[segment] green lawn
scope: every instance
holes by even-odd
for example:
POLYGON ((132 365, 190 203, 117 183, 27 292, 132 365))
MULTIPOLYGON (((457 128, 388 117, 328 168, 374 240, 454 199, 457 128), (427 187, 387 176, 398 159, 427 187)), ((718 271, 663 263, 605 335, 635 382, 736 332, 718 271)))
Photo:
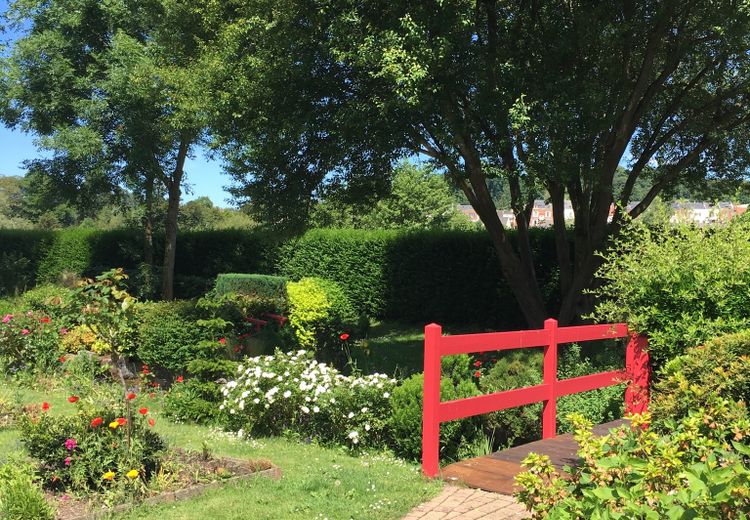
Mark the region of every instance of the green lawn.
MULTIPOLYGON (((330 449, 281 438, 239 440, 224 433, 206 427, 173 423, 160 416, 156 401, 151 408, 157 420, 156 427, 171 445, 200 450, 204 441, 215 455, 252 458, 267 458, 282 468, 283 476, 280 481, 261 479, 214 490, 192 500, 156 506, 141 506, 126 514, 114 517, 120 519, 264 519, 398 519, 418 504, 435 496, 442 484, 422 479, 418 466, 383 454, 353 456, 344 450, 330 449)), ((66 413, 73 408, 65 401, 67 394, 64 388, 53 389, 48 383, 37 386, 34 390, 0 382, 0 396, 12 396, 20 403, 40 403, 45 400, 51 404, 50 413, 66 413)), ((21 448, 16 430, 0 430, 0 458, 21 448)))

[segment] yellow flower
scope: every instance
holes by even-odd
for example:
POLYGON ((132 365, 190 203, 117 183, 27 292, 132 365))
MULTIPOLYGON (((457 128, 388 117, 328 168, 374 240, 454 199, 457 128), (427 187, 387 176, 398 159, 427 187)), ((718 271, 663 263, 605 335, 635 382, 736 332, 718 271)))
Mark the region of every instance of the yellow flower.
POLYGON ((119 425, 120 424, 116 421, 111 421, 113 422, 109 423, 109 428, 114 429, 116 429, 119 425))
POLYGON ((102 477, 102 479, 111 481, 114 479, 115 475, 116 474, 112 471, 107 471, 102 477))
POLYGON ((137 478, 139 474, 139 471, 135 469, 131 469, 126 475, 128 478, 133 479, 137 478))

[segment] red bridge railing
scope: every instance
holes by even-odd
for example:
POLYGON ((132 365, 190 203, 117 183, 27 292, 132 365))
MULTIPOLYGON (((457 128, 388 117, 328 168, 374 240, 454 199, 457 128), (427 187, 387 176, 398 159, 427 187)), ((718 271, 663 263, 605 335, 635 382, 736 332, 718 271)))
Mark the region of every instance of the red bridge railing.
POLYGON ((542 329, 520 331, 443 336, 441 325, 432 324, 425 326, 424 367, 423 444, 422 467, 424 474, 433 477, 439 473, 439 447, 440 423, 543 401, 542 426, 543 439, 556 436, 556 399, 563 396, 615 385, 627 382, 625 400, 627 413, 641 413, 647 409, 650 368, 646 338, 630 332, 625 323, 560 327, 555 319, 548 319, 542 329), (543 384, 464 399, 440 402, 441 358, 445 356, 535 347, 544 347, 543 364, 543 384), (557 380, 558 344, 629 337, 626 349, 626 370, 604 372, 563 380, 557 380))

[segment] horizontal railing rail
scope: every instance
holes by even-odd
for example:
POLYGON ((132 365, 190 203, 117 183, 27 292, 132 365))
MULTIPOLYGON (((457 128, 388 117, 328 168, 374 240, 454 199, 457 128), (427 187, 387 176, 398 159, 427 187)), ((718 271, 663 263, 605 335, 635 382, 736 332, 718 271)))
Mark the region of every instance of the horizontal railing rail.
POLYGON ((557 412, 556 399, 563 396, 626 383, 625 400, 627 413, 642 413, 647 409, 650 368, 646 338, 629 331, 626 323, 559 327, 556 320, 550 319, 545 322, 543 329, 444 336, 440 325, 430 324, 425 327, 424 364, 423 441, 422 465, 424 474, 433 477, 439 473, 439 449, 440 423, 539 402, 543 402, 542 423, 542 438, 553 438, 557 432, 556 416, 557 412), (542 384, 463 399, 442 402, 440 394, 441 357, 453 355, 538 347, 544 347, 542 384), (562 380, 557 380, 558 348, 559 344, 629 337, 626 349, 626 365, 624 370, 604 372, 562 380))

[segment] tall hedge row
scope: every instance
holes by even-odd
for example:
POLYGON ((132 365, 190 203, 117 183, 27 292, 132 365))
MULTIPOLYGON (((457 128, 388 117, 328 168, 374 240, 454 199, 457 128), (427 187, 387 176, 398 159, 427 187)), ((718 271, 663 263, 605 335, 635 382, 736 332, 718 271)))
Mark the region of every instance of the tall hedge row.
MULTIPOLYGON (((482 231, 399 232, 395 231, 313 230, 298 238, 280 243, 275 237, 262 233, 237 230, 182 232, 178 239, 176 266, 176 293, 181 297, 194 297, 210 287, 219 273, 248 273, 281 275, 293 280, 314 276, 337 281, 358 309, 374 317, 419 322, 429 321, 485 324, 497 327, 516 327, 525 325, 519 310, 501 275, 500 268, 488 235, 482 231)), ((118 265, 134 271, 142 260, 142 234, 137 230, 102 231, 75 229, 60 231, 0 231, 0 294, 14 292, 18 280, 26 281, 21 288, 31 286, 36 282, 56 280, 66 270, 87 276, 118 265)), ((550 231, 538 229, 531 236, 539 276, 552 309, 556 304, 557 284, 554 239, 550 231)), ((161 257, 162 236, 155 238, 155 258, 161 257)))

